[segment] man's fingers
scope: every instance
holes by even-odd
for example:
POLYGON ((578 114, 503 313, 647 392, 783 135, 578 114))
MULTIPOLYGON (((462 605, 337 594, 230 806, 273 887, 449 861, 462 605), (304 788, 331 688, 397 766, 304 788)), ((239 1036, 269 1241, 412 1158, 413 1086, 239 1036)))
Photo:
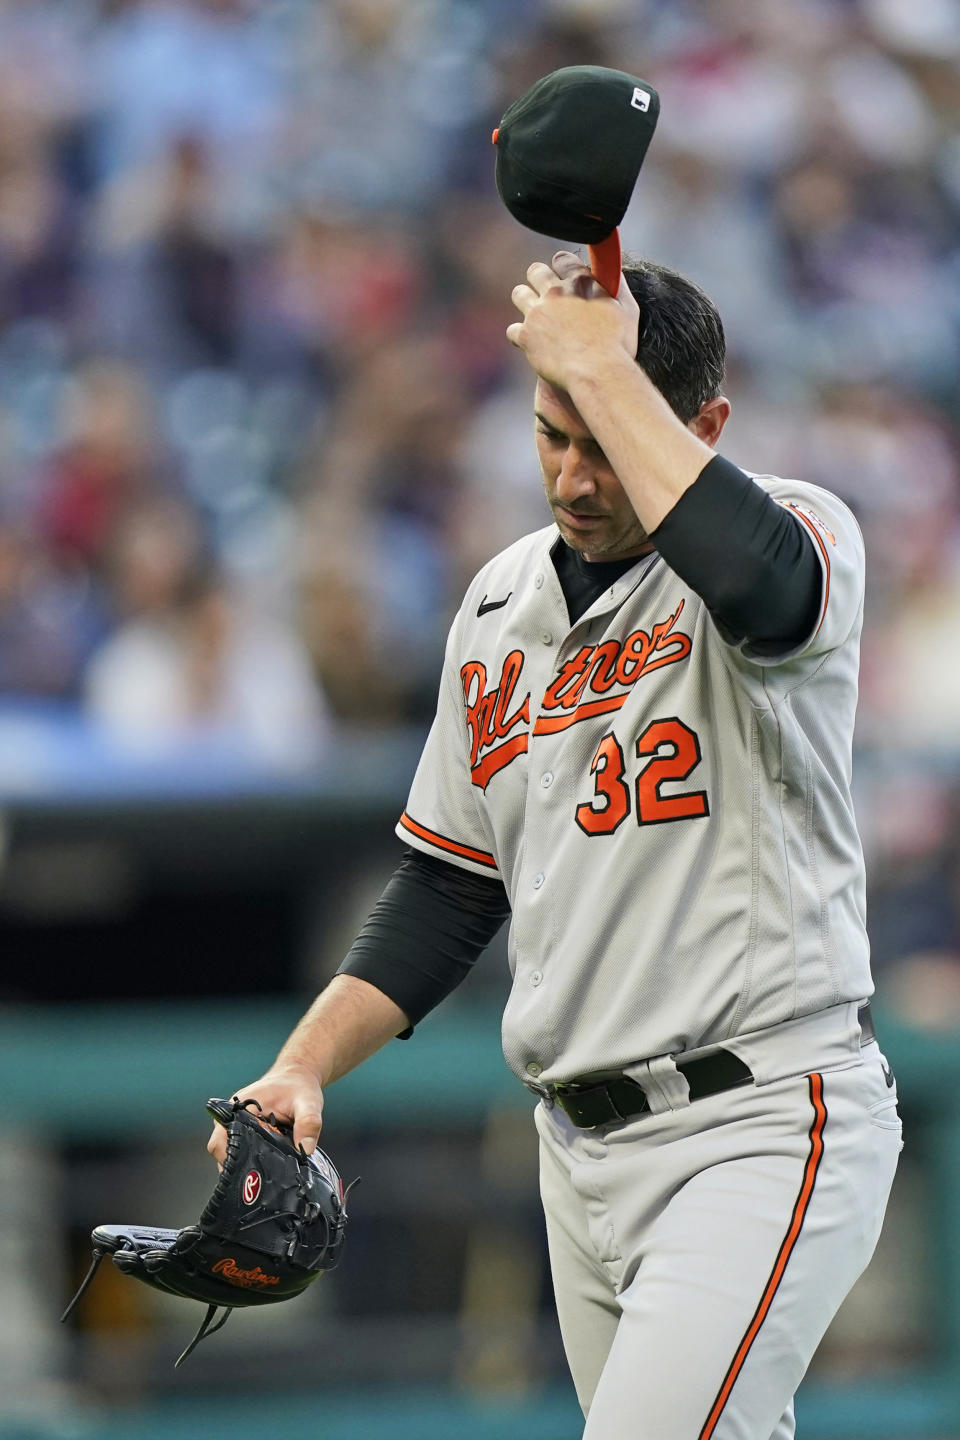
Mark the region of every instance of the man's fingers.
POLYGON ((594 276, 588 264, 578 256, 568 251, 557 251, 551 262, 554 273, 561 279, 565 292, 584 299, 607 298, 607 293, 594 276))
MULTIPOLYGON (((310 1155, 316 1147, 322 1124, 322 1102, 317 1095, 312 1094, 293 1099, 292 1103, 288 1102, 290 1115, 293 1121, 293 1139, 295 1144, 302 1145, 306 1153, 310 1155)), ((227 1132, 223 1126, 215 1124, 206 1146, 208 1153, 215 1158, 221 1168, 226 1159, 227 1149, 227 1132)), ((286 1109, 286 1105, 277 1108, 286 1109)))
POLYGON ((538 298, 537 294, 530 286, 520 282, 511 292, 511 299, 513 304, 522 314, 526 315, 532 305, 538 298))
POLYGON ((554 273, 562 279, 566 279, 574 275, 579 271, 589 274, 589 268, 582 259, 572 252, 563 250, 554 253, 551 264, 554 273))
POLYGON ((594 298, 607 294, 596 281, 588 264, 578 256, 568 251, 560 251, 555 254, 551 263, 555 274, 563 281, 565 291, 581 298, 594 298))
POLYGON ((529 286, 537 295, 541 295, 552 285, 557 285, 558 279, 558 272, 549 265, 541 261, 534 261, 528 268, 526 273, 529 286))
POLYGON ((313 1105, 298 1112, 295 1118, 293 1136, 294 1143, 301 1146, 306 1154, 311 1154, 317 1145, 322 1123, 321 1113, 313 1105))
POLYGON ((523 322, 514 322, 506 328, 506 337, 510 343, 519 348, 523 348, 520 344, 520 338, 523 328, 523 322))
MULTIPOLYGON (((606 292, 593 276, 589 266, 570 251, 557 251, 551 265, 538 261, 533 262, 527 269, 527 283, 515 286, 511 293, 511 299, 516 308, 526 317, 533 305, 551 291, 584 299, 606 298, 606 292)), ((513 343, 517 343, 508 329, 508 337, 513 343)))

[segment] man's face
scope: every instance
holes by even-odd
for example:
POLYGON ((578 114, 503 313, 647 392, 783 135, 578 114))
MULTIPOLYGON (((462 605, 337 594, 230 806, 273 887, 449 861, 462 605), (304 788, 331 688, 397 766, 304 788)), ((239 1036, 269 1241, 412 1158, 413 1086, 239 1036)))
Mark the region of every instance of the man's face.
POLYGON ((617 477, 567 394, 539 379, 535 398, 536 440, 546 496, 564 541, 590 561, 607 561, 645 554, 654 549, 617 477))

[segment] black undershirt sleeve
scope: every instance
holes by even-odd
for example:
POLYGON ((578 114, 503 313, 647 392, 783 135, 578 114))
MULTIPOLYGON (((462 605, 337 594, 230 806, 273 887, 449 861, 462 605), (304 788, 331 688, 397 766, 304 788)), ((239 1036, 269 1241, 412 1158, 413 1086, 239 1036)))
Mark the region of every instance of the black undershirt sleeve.
POLYGON ((748 642, 762 653, 776 654, 800 644, 813 632, 822 602, 822 573, 813 540, 796 518, 730 461, 718 455, 711 460, 650 537, 667 564, 702 597, 722 634, 730 643, 748 642))
POLYGON ((502 882, 407 848, 398 866, 337 972, 366 980, 392 999, 406 1014, 412 1027, 399 1038, 408 1038, 416 1024, 458 986, 510 913, 510 904, 502 882))

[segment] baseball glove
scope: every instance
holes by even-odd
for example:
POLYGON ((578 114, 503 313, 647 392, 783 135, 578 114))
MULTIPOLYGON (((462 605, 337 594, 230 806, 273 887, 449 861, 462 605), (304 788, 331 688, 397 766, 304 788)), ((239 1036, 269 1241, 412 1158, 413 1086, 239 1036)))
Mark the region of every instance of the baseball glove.
POLYGON ((203 1338, 222 1327, 235 1307, 281 1302, 299 1294, 322 1273, 335 1267, 342 1250, 347 1216, 343 1183, 328 1156, 318 1149, 309 1157, 292 1142, 292 1128, 251 1111, 258 1103, 209 1099, 206 1109, 227 1131, 227 1154, 216 1186, 197 1223, 179 1230, 132 1225, 99 1225, 92 1231, 93 1263, 61 1319, 66 1320, 92 1281, 101 1260, 109 1253, 118 1269, 163 1292, 206 1303, 208 1309, 194 1337, 175 1363, 179 1366, 203 1338))

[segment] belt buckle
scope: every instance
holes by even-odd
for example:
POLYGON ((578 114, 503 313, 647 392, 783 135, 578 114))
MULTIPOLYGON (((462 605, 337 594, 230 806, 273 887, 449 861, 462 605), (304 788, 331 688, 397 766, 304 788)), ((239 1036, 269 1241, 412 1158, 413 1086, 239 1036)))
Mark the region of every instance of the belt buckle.
MULTIPOLYGON (((595 1129, 600 1126, 616 1122, 624 1123, 649 1109, 649 1103, 641 1086, 636 1086, 640 1103, 636 1108, 625 1113, 619 1106, 610 1087, 611 1081, 599 1081, 594 1084, 560 1083, 552 1087, 555 1099, 580 1129, 595 1129), (591 1125, 585 1124, 583 1118, 584 1110, 577 1105, 578 1100, 585 1096, 602 1097, 606 1103, 607 1113, 591 1125), (572 1107, 579 1112, 574 1116, 564 1103, 568 1098, 572 1103, 572 1107)), ((611 1077, 615 1079, 628 1077, 611 1077)))
POLYGON ((583 1112, 578 1107, 577 1103, 580 1098, 601 1091, 606 1095, 608 1102, 612 1103, 605 1085, 601 1082, 594 1085, 585 1085, 567 1082, 562 1082, 552 1087, 552 1093, 556 1101, 579 1129, 596 1129, 598 1122, 593 1125, 585 1125, 582 1118, 583 1112), (563 1102, 571 1101, 571 1109, 563 1102), (571 1113, 572 1109, 578 1113, 571 1113))
POLYGON ((585 1092, 592 1090, 597 1087, 580 1085, 568 1082, 560 1082, 548 1087, 548 1093, 553 1101, 560 1104, 562 1109, 564 1100, 569 1099, 574 1101, 585 1092))

